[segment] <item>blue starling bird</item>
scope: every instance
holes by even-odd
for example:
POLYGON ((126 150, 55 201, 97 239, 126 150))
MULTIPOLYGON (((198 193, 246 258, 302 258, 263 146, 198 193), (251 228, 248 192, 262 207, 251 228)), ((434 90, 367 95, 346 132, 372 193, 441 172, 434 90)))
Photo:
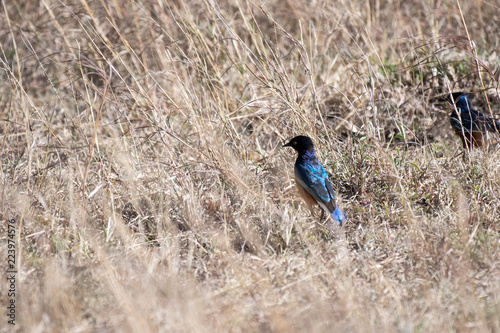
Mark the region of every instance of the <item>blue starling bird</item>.
POLYGON ((487 131, 500 133, 500 122, 471 108, 467 95, 461 92, 456 92, 446 98, 448 102, 455 103, 456 109, 454 108, 450 115, 450 122, 456 134, 460 137, 463 144, 463 147, 469 149, 473 147, 482 147, 484 143, 483 134, 487 131))
POLYGON ((346 219, 336 204, 334 192, 327 173, 315 155, 315 150, 312 140, 306 136, 296 136, 288 143, 282 147, 291 147, 299 153, 295 164, 294 171, 296 183, 299 193, 311 210, 313 205, 318 204, 323 210, 323 214, 326 210, 336 222, 341 226, 346 219))

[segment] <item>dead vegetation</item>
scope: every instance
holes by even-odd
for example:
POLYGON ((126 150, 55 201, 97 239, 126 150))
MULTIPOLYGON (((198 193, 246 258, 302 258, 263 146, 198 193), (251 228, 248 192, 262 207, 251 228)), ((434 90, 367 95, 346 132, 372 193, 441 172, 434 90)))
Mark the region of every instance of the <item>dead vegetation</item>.
MULTIPOLYGON (((487 2, 423 1, 264 1, 73 1, 4 2, 1 13, 0 81, 2 180, 1 210, 3 217, 17 222, 17 325, 13 328, 3 317, 0 326, 2 332, 92 332, 96 331, 155 332, 285 332, 380 331, 389 332, 500 331, 499 198, 500 191, 498 137, 491 137, 488 149, 464 153, 449 124, 447 107, 438 100, 450 91, 469 91, 475 106, 498 115, 499 21, 500 6, 487 2), (340 231, 318 222, 298 199, 292 176, 294 155, 280 146, 297 134, 311 135, 340 199, 340 205, 350 222, 340 231)), ((7 232, 1 229, 2 259, 7 257, 7 232)), ((2 307, 9 301, 2 285, 0 299, 2 307)))

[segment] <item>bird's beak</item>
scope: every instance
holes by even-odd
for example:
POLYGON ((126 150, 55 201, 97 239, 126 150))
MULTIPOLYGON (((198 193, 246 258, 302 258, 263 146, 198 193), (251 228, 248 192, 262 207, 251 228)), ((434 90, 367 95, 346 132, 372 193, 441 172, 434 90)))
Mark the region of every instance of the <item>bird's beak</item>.
POLYGON ((291 147, 292 146, 290 142, 282 146, 282 148, 287 147, 291 147))
POLYGON ((452 98, 448 92, 447 94, 437 99, 437 101, 441 103, 445 103, 454 104, 454 102, 452 98))

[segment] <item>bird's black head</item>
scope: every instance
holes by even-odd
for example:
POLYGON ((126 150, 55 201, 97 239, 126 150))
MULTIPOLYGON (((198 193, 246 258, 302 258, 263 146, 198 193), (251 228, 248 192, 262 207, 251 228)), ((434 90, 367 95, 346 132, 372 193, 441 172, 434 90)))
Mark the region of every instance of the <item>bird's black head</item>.
POLYGON ((449 93, 445 98, 446 101, 450 103, 454 104, 458 101, 460 97, 466 95, 465 93, 461 92, 455 92, 451 94, 451 97, 449 93))
POLYGON ((296 136, 288 143, 283 146, 284 147, 291 147, 297 151, 297 152, 302 153, 300 152, 310 151, 314 150, 314 145, 312 141, 309 137, 305 136, 296 136))
MULTIPOLYGON (((449 95, 445 99, 450 103, 451 103, 455 104, 457 109, 461 112, 462 111, 470 110, 471 109, 470 102, 468 97, 465 93, 461 92, 456 92, 449 95), (453 98, 453 100, 450 99, 453 98)), ((456 115, 456 113, 455 108, 451 111, 451 115, 456 115)))

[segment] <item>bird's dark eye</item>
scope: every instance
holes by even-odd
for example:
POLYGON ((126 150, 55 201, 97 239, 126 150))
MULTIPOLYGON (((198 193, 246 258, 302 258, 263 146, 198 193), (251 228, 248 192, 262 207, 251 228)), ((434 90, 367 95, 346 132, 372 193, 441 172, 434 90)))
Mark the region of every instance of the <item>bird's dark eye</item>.
POLYGON ((297 145, 297 141, 295 141, 294 140, 293 145, 297 145))

